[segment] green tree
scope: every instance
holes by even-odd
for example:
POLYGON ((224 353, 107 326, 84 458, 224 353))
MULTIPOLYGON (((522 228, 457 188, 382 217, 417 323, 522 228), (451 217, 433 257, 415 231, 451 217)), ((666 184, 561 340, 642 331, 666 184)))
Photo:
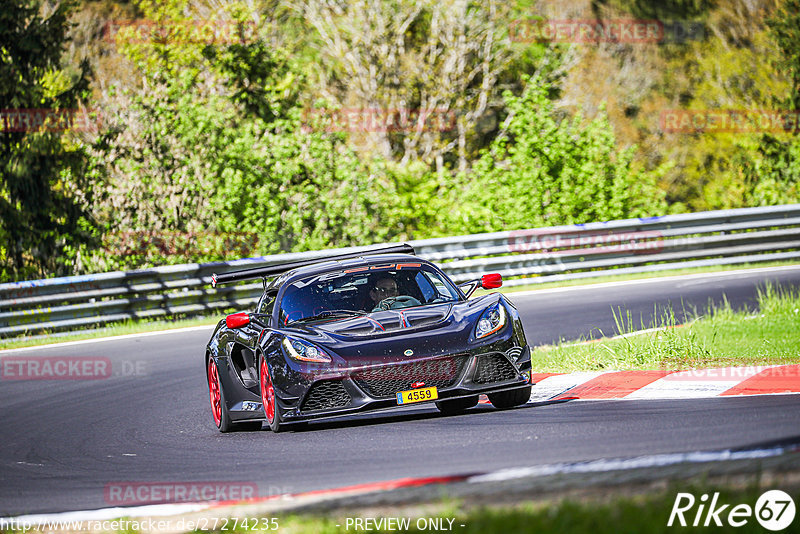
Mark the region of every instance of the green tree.
POLYGON ((781 56, 777 63, 778 68, 788 75, 790 82, 789 108, 793 110, 800 110, 800 0, 784 0, 774 15, 766 21, 781 52, 781 56))
MULTIPOLYGON (((754 21, 745 45, 731 36, 689 43, 669 61, 664 76, 665 89, 673 94, 671 109, 684 107, 697 112, 720 110, 765 109, 769 108, 775 95, 784 94, 787 87, 784 77, 776 76, 774 68, 761 58, 773 53, 774 45, 760 21, 754 21)), ((757 157, 758 134, 746 132, 716 133, 667 132, 662 135, 662 150, 678 164, 667 175, 668 201, 684 203, 691 211, 736 208, 752 205, 751 186, 745 172, 753 163, 753 158, 757 157)))
POLYGON ((618 149, 611 127, 603 113, 587 124, 580 114, 570 117, 561 116, 547 96, 550 87, 539 79, 533 78, 521 96, 505 95, 509 116, 505 124, 506 135, 497 138, 465 178, 468 183, 465 193, 458 199, 459 205, 474 209, 459 210, 451 228, 461 232, 493 231, 657 215, 667 210, 662 195, 655 185, 660 172, 644 172, 633 165, 634 148, 618 149))
MULTIPOLYGON (((166 236, 217 233, 221 244, 227 242, 225 234, 254 234, 257 239, 243 238, 255 245, 247 252, 252 255, 369 243, 412 234, 416 226, 404 205, 396 209, 397 200, 415 181, 428 179, 426 172, 400 170, 377 161, 362 162, 348 146, 346 134, 308 126, 299 97, 307 82, 288 53, 267 43, 258 30, 239 42, 209 44, 187 40, 120 39, 121 48, 139 69, 144 82, 141 89, 117 94, 110 114, 122 118, 110 134, 105 150, 95 155, 109 167, 109 193, 101 211, 113 235, 127 239, 139 237, 143 244, 134 254, 97 258, 96 268, 104 269, 151 265, 156 263, 231 259, 242 255, 241 248, 201 247, 171 256, 153 232, 166 236)), ((141 3, 145 15, 166 27, 190 27, 180 0, 167 4, 141 3)), ((247 17, 246 9, 229 11, 230 17, 247 17)))
POLYGON ((437 170, 448 168, 467 169, 479 150, 491 141, 503 114, 502 89, 521 89, 518 74, 542 66, 547 46, 535 43, 512 43, 508 31, 514 20, 531 12, 531 7, 507 2, 465 2, 418 0, 354 0, 350 2, 331 0, 303 0, 298 2, 284 2, 297 10, 308 30, 308 46, 319 51, 309 72, 317 81, 312 91, 339 107, 377 109, 393 113, 435 117, 433 121, 411 120, 407 128, 372 131, 365 135, 350 135, 350 142, 366 154, 376 154, 404 165, 419 159, 437 170))
POLYGON ((797 203, 800 199, 800 128, 797 123, 800 110, 800 0, 785 0, 767 22, 771 33, 781 53, 776 63, 777 69, 789 79, 788 97, 779 102, 789 116, 794 114, 793 126, 787 133, 764 134, 758 147, 758 154, 750 166, 746 169, 750 188, 748 192, 751 205, 769 205, 785 203, 797 203))
POLYGON ((85 150, 54 117, 61 113, 68 117, 87 96, 89 73, 88 62, 83 61, 76 72, 70 73, 62 69, 61 61, 70 26, 68 19, 73 3, 61 2, 46 18, 42 17, 39 2, 20 0, 5 1, 0 13, 0 104, 4 109, 4 122, 0 130, 0 275, 4 280, 72 273, 74 269, 75 253, 79 246, 92 240, 96 228, 87 208, 93 199, 85 150), (23 116, 51 117, 36 125, 34 121, 20 128, 12 123, 19 115, 13 110, 26 110, 23 116), (35 115, 29 110, 39 110, 35 115))

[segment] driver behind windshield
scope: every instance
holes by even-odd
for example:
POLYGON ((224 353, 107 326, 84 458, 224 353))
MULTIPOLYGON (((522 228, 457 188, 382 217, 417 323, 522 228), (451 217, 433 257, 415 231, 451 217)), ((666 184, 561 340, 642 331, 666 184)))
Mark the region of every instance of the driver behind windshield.
POLYGON ((372 302, 372 308, 374 312, 378 305, 378 304, 385 299, 391 297, 396 297, 398 294, 398 287, 395 279, 389 275, 385 275, 376 280, 369 292, 369 296, 372 302))
POLYGON ((398 286, 398 278, 388 274, 381 276, 374 281, 372 287, 369 292, 370 305, 373 312, 394 309, 400 309, 412 306, 418 306, 422 303, 416 298, 408 295, 401 295, 398 286))

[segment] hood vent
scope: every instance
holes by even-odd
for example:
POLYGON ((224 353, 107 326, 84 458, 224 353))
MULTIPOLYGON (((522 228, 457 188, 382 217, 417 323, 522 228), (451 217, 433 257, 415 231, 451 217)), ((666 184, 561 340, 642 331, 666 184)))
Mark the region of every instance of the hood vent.
POLYGON ((439 324, 449 316, 451 305, 443 305, 432 307, 412 308, 397 310, 390 310, 373 313, 369 315, 315 325, 316 328, 331 334, 354 336, 373 335, 385 332, 396 332, 404 330, 423 328, 439 324))

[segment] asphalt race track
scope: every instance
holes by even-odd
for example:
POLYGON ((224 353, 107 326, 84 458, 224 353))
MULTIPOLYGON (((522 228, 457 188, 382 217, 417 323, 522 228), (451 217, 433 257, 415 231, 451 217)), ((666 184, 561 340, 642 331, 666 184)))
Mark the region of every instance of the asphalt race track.
MULTIPOLYGON (((0 353, 0 357, 106 357, 111 364, 111 377, 93 380, 0 380, 3 431, 0 452, 0 516, 109 507, 107 486, 128 483, 223 482, 256 483, 260 495, 301 492, 399 478, 473 473, 502 468, 662 453, 737 448, 777 442, 800 442, 800 394, 706 399, 701 400, 593 401, 533 405, 501 412, 483 404, 461 416, 442 417, 433 406, 415 406, 396 411, 309 424, 275 436, 266 430, 222 435, 214 427, 210 413, 202 355, 211 327, 189 331, 15 352, 0 353)), ((529 340, 533 345, 615 331, 612 310, 623 305, 648 324, 654 309, 671 303, 681 321, 681 309, 704 308, 710 300, 721 301, 723 292, 736 307, 755 307, 755 287, 767 280, 800 286, 800 266, 793 268, 567 289, 510 295, 524 319, 529 340)))

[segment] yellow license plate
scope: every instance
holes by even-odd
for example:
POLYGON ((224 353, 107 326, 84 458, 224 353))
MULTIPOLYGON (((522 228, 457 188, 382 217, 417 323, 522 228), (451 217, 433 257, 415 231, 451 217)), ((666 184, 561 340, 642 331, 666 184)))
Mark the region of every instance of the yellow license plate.
POLYGON ((429 387, 425 388, 421 388, 397 392, 396 396, 398 404, 406 404, 434 400, 438 399, 438 392, 436 387, 429 387))

